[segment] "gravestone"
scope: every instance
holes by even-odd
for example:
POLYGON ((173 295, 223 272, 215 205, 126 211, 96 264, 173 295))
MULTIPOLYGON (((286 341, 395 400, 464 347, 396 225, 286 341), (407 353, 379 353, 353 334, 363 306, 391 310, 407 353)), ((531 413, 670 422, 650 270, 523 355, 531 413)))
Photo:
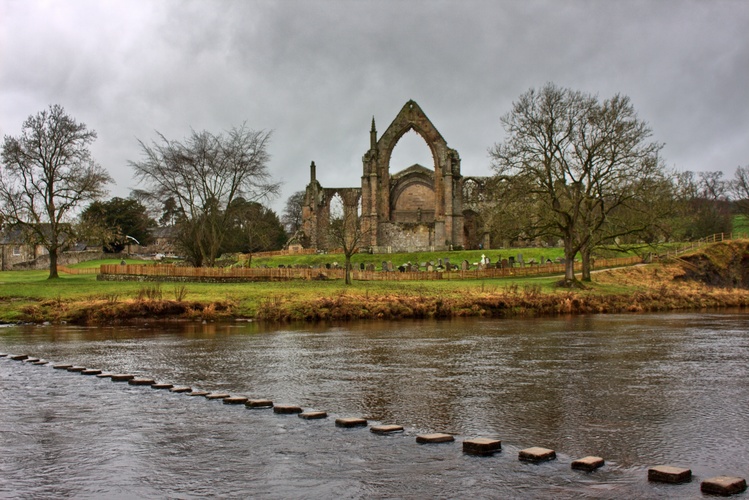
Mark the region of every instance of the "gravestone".
POLYGON ((445 266, 447 270, 452 270, 449 258, 445 258, 444 261, 444 266, 445 266))
POLYGON ((438 258, 437 265, 439 266, 443 266, 443 260, 442 258, 438 258))
POLYGON ((525 262, 524 264, 523 255, 518 253, 517 260, 522 268, 523 266, 524 268, 525 262))
POLYGON ((510 267, 514 267, 515 265, 515 258, 514 256, 510 256, 508 259, 509 265, 510 267))
POLYGON ((388 265, 389 264, 385 261, 382 261, 382 265, 381 269, 383 272, 387 272, 389 270, 388 265))
POLYGON ((394 267, 392 261, 388 261, 387 263, 389 272, 393 272, 394 271, 394 267))
POLYGON ((465 271, 469 270, 470 266, 470 264, 467 260, 463 260, 462 264, 461 265, 461 270, 465 271))
POLYGON ((365 263, 361 262, 359 268, 360 266, 360 271, 365 271, 366 267, 365 263))
POLYGON ((371 263, 370 263, 366 265, 366 271, 370 272, 374 272, 375 270, 375 264, 371 263))
POLYGON ((502 259, 501 263, 501 267, 504 269, 509 267, 509 263, 508 259, 502 259))

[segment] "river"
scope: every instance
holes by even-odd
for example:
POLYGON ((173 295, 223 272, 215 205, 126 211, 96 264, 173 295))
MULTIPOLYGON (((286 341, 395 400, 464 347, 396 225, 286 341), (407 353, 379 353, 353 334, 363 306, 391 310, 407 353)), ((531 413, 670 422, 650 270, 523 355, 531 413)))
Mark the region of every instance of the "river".
POLYGON ((743 313, 685 314, 609 315, 538 319, 377 322, 269 327, 256 323, 207 324, 177 323, 122 327, 19 326, 0 328, 0 353, 22 354, 114 372, 127 372, 198 389, 226 392, 329 412, 328 419, 310 420, 137 386, 0 357, 0 498, 700 498, 699 481, 715 475, 749 476, 749 376, 749 316, 743 313), (668 485, 647 482, 647 468, 661 463, 691 468, 695 477, 690 484, 668 485), (400 424, 405 432, 384 436, 361 429, 343 429, 333 425, 336 417, 366 417, 370 424, 400 424), (462 454, 461 441, 474 436, 502 439, 502 451, 488 458, 462 454), (536 465, 518 461, 518 451, 535 445, 557 450, 557 460, 536 465), (607 465, 591 474, 569 469, 572 460, 588 455, 603 456, 607 465), (434 432, 454 433, 455 443, 417 445, 416 435, 434 432))

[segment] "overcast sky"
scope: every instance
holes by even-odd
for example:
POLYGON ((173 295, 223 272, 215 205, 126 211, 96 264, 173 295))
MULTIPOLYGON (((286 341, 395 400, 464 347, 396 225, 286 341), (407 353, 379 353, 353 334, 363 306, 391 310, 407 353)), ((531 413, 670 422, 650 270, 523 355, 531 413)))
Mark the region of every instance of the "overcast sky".
MULTIPOLYGON (((359 186, 372 116, 382 134, 408 99, 416 100, 449 144, 461 154, 463 175, 491 175, 488 148, 505 137, 499 119, 522 93, 547 82, 608 97, 618 92, 630 97, 641 118, 650 123, 655 140, 666 143, 663 152, 667 165, 685 171, 721 170, 730 178, 738 165, 749 165, 749 0, 552 1, 318 0, 236 1, 138 0, 0 0, 0 135, 19 135, 24 119, 54 104, 61 104, 69 114, 99 133, 92 152, 116 181, 110 194, 125 197, 136 185, 127 161, 141 158, 137 139, 150 142, 158 131, 171 139, 184 139, 192 129, 219 132, 246 122, 250 128, 272 130, 270 171, 283 185, 282 196, 271 205, 279 212, 288 196, 307 185, 310 161, 316 161, 318 178, 325 187, 359 186)), ((397 171, 416 163, 432 166, 426 143, 410 132, 397 145, 390 170, 397 171)))

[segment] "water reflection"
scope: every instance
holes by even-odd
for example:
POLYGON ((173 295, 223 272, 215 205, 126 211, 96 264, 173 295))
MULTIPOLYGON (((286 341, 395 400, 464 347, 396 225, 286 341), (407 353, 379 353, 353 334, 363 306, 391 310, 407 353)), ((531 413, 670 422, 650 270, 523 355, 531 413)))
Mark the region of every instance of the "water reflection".
MULTIPOLYGON (((663 494, 661 487, 643 482, 645 467, 661 462, 690 466, 698 477, 722 474, 744 476, 749 417, 745 409, 749 388, 746 373, 749 345, 746 314, 671 314, 661 315, 577 317, 529 320, 369 323, 272 328, 262 324, 159 324, 136 328, 18 327, 0 331, 0 352, 17 352, 114 371, 148 375, 160 381, 269 399, 327 411, 333 416, 364 416, 378 422, 404 424, 408 432, 394 439, 334 431, 329 421, 314 424, 312 437, 300 431, 298 420, 227 408, 189 398, 127 388, 81 376, 1 360, 2 377, 21 377, 0 390, 4 410, 30 398, 27 420, 2 419, 2 435, 19 434, 28 445, 10 467, 6 457, 0 463, 15 478, 3 492, 17 493, 27 485, 25 470, 41 496, 77 496, 116 495, 160 496, 166 486, 153 486, 143 461, 130 459, 134 455, 160 462, 175 478, 205 464, 204 459, 225 460, 227 453, 260 444, 249 474, 263 487, 259 496, 296 496, 301 490, 282 486, 289 477, 324 496, 420 496, 427 481, 432 496, 482 496, 482 482, 501 481, 508 496, 621 497, 623 487, 631 497, 656 498, 663 494), (446 453, 412 444, 415 433, 429 431, 501 438, 506 450, 488 472, 484 461, 461 456, 458 448, 446 453), (64 477, 102 468, 119 474, 104 490, 66 491, 64 477), (514 463, 517 449, 540 445, 558 450, 560 463, 531 468, 514 463), (592 478, 567 471, 569 460, 590 454, 605 456, 609 466, 592 478), (65 451, 78 447, 96 451, 73 465, 65 460, 65 451), (249 418, 262 420, 253 439, 237 429, 249 418), (132 419, 132 426, 124 436, 119 414, 132 419), (102 405, 115 405, 121 412, 103 413, 102 405), (336 477, 337 468, 348 470, 348 477, 336 477), (95 430, 79 430, 81 420, 95 430), (58 398, 57 389, 73 393, 58 398), (204 447, 208 456, 195 456, 204 447), (289 433, 300 439, 290 444, 289 433), (102 449, 94 437, 107 443, 102 449)), ((248 492, 242 485, 189 480, 180 492, 192 495, 241 496, 248 492)), ((246 475, 249 463, 228 461, 226 468, 246 475)), ((681 497, 699 496, 694 485, 676 489, 681 497)), ((19 454, 2 444, 0 452, 19 454)))

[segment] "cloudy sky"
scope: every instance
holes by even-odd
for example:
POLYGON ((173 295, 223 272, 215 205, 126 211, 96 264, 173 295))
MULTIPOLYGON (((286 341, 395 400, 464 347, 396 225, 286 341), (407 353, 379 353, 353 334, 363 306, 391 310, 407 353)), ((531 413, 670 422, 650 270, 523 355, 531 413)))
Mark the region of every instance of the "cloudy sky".
MULTIPOLYGON (((319 179, 324 186, 360 186, 361 158, 369 146, 369 129, 373 115, 381 134, 408 99, 416 100, 461 159, 463 175, 490 175, 488 148, 505 137, 499 119, 522 93, 547 82, 608 97, 618 92, 630 96, 641 118, 650 123, 656 140, 665 143, 663 154, 668 166, 682 170, 720 170, 730 177, 738 165, 749 165, 749 0, 552 1, 490 0, 267 0, 0 0, 0 135, 19 135, 23 120, 54 103, 98 133, 93 155, 116 179, 110 194, 124 197, 136 186, 127 162, 141 157, 137 140, 152 141, 157 130, 171 139, 183 139, 191 129, 218 132, 246 122, 250 128, 273 130, 270 170, 284 185, 281 197, 272 204, 280 212, 287 197, 307 184, 310 161, 315 160, 319 179)), ((397 145, 391 165, 393 172, 416 163, 431 165, 427 145, 412 132, 397 145)))

